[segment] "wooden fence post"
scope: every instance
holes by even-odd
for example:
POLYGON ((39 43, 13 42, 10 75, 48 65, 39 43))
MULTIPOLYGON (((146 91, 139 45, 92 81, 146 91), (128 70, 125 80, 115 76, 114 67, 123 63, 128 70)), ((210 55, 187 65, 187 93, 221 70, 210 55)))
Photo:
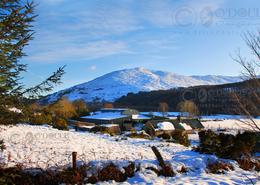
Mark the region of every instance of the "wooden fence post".
POLYGON ((152 146, 152 149, 158 161, 160 166, 161 166, 162 170, 162 174, 167 177, 171 177, 175 176, 175 174, 173 170, 171 165, 170 164, 166 164, 158 149, 154 146, 152 146))
POLYGON ((163 170, 165 167, 165 163, 160 153, 156 147, 154 146, 152 146, 152 149, 159 163, 159 164, 162 168, 163 170))
POLYGON ((77 152, 72 152, 72 166, 74 170, 75 170, 77 166, 76 165, 77 156, 77 152))

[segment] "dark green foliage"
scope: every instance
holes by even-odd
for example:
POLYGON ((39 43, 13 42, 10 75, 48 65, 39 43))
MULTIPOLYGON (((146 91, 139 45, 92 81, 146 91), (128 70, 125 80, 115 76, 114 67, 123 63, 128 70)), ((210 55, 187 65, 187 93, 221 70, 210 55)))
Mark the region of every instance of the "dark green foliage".
POLYGON ((9 109, 14 107, 18 108, 22 108, 22 104, 20 103, 22 99, 21 95, 22 89, 22 85, 19 83, 21 71, 22 72, 26 71, 26 65, 19 63, 19 59, 26 55, 23 51, 24 48, 32 38, 31 24, 34 20, 35 17, 33 11, 35 6, 31 3, 25 3, 21 1, 15 0, 5 0, 0 2, 0 62, 1 60, 0 67, 0 120, 2 123, 9 123, 16 122, 17 116, 14 116, 15 113, 9 111, 9 109))
POLYGON ((51 91, 55 85, 60 83, 61 76, 64 74, 64 67, 58 69, 54 74, 38 85, 32 88, 25 90, 20 81, 21 77, 21 73, 26 71, 26 65, 21 63, 20 59, 26 55, 24 52, 24 47, 28 45, 30 40, 32 40, 33 36, 32 23, 36 16, 34 12, 35 7, 33 1, 7 0, 1 0, 0 3, 0 69, 0 124, 14 124, 28 119, 28 115, 23 110, 26 109, 26 105, 25 101, 28 97, 38 97, 41 93, 51 91), (11 108, 16 108, 22 110, 23 113, 19 113, 10 111, 11 108))
POLYGON ((256 144, 256 133, 250 132, 243 132, 245 133, 240 134, 242 133, 237 134, 236 138, 235 139, 235 143, 233 149, 232 148, 233 154, 233 158, 236 157, 241 157, 242 154, 246 155, 250 155, 253 151, 256 144))
POLYGON ((211 154, 217 154, 221 146, 221 142, 217 134, 214 132, 210 130, 206 131, 203 131, 199 132, 200 145, 199 148, 200 148, 202 153, 211 154))
POLYGON ((57 85, 63 83, 60 81, 61 77, 65 74, 64 68, 66 67, 64 66, 62 67, 61 67, 45 80, 39 84, 26 90, 22 93, 25 94, 31 98, 36 98, 41 97, 42 93, 48 92, 52 91, 56 84, 57 85))
POLYGON ((200 144, 198 148, 197 147, 197 151, 204 153, 210 154, 214 154, 221 158, 236 159, 239 157, 246 155, 251 155, 252 152, 256 143, 256 134, 252 132, 248 132, 240 133, 235 136, 228 134, 217 134, 214 132, 210 130, 206 131, 201 131, 199 132, 200 144))
MULTIPOLYGON (((219 152, 217 153, 221 153, 222 156, 226 156, 226 158, 232 158, 232 153, 229 152, 234 149, 234 143, 235 143, 237 139, 234 135, 229 134, 225 134, 221 133, 220 132, 219 137, 221 145, 219 149, 219 152)), ((233 152, 236 153, 238 152, 233 152)))

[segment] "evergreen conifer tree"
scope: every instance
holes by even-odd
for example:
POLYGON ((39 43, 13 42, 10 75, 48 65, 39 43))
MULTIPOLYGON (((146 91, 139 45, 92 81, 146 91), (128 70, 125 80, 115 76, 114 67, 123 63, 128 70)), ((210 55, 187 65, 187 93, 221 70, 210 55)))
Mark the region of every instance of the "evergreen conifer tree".
POLYGON ((55 84, 59 84, 61 78, 64 73, 64 67, 58 69, 54 74, 38 85, 29 89, 24 89, 24 87, 20 80, 22 79, 21 73, 26 71, 26 64, 21 63, 20 59, 25 56, 24 49, 29 43, 29 41, 33 39, 33 28, 32 24, 34 21, 36 16, 34 12, 35 6, 32 1, 18 0, 1 0, 0 3, 0 124, 6 124, 19 122, 22 118, 21 116, 25 116, 22 111, 26 106, 24 103, 24 99, 30 97, 39 97, 40 93, 51 91, 55 84), (16 110, 18 109, 22 112, 16 110))

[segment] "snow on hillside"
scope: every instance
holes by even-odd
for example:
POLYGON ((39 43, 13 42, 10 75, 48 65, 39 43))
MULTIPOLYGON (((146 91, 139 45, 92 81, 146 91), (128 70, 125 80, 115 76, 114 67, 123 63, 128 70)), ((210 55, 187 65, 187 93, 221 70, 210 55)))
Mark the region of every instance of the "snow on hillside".
MULTIPOLYGON (((47 126, 32 126, 28 125, 6 126, 0 125, 0 139, 3 139, 7 149, 0 155, 0 161, 8 164, 8 166, 12 166, 18 163, 22 163, 26 167, 39 167, 46 168, 57 165, 71 165, 71 153, 76 150, 79 160, 86 162, 94 162, 96 163, 113 160, 118 165, 126 163, 126 161, 133 161, 140 165, 141 169, 133 178, 129 178, 124 184, 245 184, 250 183, 249 178, 256 182, 258 174, 242 170, 238 167, 236 162, 230 161, 235 167, 235 171, 231 171, 226 174, 217 175, 206 173, 206 164, 217 159, 214 155, 203 155, 192 151, 192 149, 178 144, 163 142, 140 139, 135 139, 121 140, 117 138, 104 135, 97 135, 89 133, 85 133, 72 131, 60 131, 47 126), (144 168, 149 167, 158 167, 156 159, 151 149, 151 146, 157 146, 163 157, 171 163, 175 171, 179 170, 183 164, 191 170, 186 174, 177 173, 177 176, 171 178, 159 177, 153 172, 144 168)), ((102 184, 117 184, 114 182, 106 182, 102 184)))
POLYGON ((233 83, 240 81, 242 81, 242 77, 225 76, 213 75, 207 75, 205 76, 190 76, 194 79, 200 80, 202 81, 206 81, 210 83, 211 84, 218 84, 233 83))
POLYGON ((143 68, 136 68, 132 69, 128 69, 117 71, 112 72, 97 78, 93 80, 70 88, 53 94, 47 97, 44 101, 51 102, 55 101, 62 96, 65 96, 69 98, 69 100, 84 99, 86 102, 90 102, 96 99, 109 101, 113 101, 118 98, 131 92, 136 93, 141 91, 164 90, 170 89, 176 87, 186 87, 200 85, 205 85, 226 83, 239 81, 241 78, 232 77, 210 76, 196 76, 192 77, 180 75, 174 73, 159 71, 154 71, 143 68))

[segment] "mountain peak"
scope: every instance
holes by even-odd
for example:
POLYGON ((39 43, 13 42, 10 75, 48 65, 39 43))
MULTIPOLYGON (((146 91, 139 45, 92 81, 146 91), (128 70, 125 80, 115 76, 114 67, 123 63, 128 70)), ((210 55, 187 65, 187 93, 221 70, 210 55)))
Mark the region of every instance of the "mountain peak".
POLYGON ((227 83, 236 82, 241 80, 240 77, 213 76, 212 75, 204 76, 184 76, 169 72, 161 71, 150 70, 143 67, 138 67, 136 68, 120 70, 109 73, 90 81, 67 89, 53 94, 46 97, 45 101, 51 102, 55 101, 62 96, 66 96, 71 101, 78 99, 84 99, 87 103, 96 99, 108 101, 113 101, 120 97, 129 93, 136 93, 142 91, 165 90, 177 87, 185 87, 201 85, 211 85, 227 83))

